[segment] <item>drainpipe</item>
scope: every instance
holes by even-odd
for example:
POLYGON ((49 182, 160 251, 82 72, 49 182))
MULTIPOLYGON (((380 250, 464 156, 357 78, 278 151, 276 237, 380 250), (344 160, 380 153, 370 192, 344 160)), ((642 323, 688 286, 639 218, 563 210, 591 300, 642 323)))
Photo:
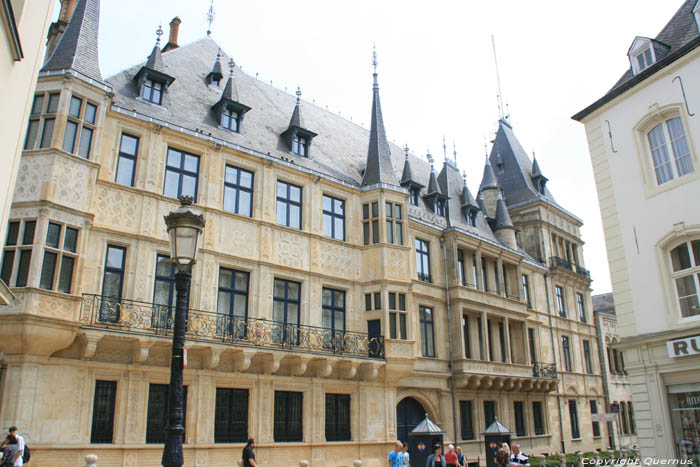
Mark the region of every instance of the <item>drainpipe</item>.
MULTIPOLYGON (((603 383, 605 406, 603 411, 608 413, 610 405, 610 398, 608 374, 606 370, 605 359, 604 343, 602 329, 602 319, 600 316, 599 311, 593 311, 598 342, 599 358, 601 373, 603 383)), ((607 422, 606 425, 608 430, 610 447, 614 450, 616 445, 615 437, 615 433, 612 427, 612 422, 607 422)))
MULTIPOLYGON (((556 356, 558 347, 554 336, 553 323, 551 311, 550 299, 548 281, 549 275, 544 273, 547 309, 549 322, 550 333, 555 367, 557 366, 557 358, 556 356)), ((561 448, 564 455, 566 452, 563 425, 563 421, 561 403, 561 396, 559 388, 559 384, 557 384, 557 399, 558 411, 560 426, 561 448)))
POLYGON ((442 248, 445 277, 446 303, 446 309, 448 317, 448 330, 449 352, 450 356, 449 361, 451 390, 453 421, 453 435, 454 443, 457 444, 457 414, 455 384, 455 377, 453 361, 453 354, 452 321, 452 315, 450 309, 449 281, 447 261, 447 255, 444 235, 440 237, 440 243, 442 248))

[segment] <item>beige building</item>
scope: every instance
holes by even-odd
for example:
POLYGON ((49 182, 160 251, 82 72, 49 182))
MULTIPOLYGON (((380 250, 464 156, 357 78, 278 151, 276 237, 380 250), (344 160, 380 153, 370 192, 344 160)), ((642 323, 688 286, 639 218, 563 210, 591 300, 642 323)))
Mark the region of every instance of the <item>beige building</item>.
POLYGON ((39 75, 27 146, 22 156, 2 270, 17 299, 1 312, 0 349, 3 353, 0 387, 0 425, 18 424, 32 448, 35 465, 77 465, 84 454, 97 453, 100 465, 159 466, 163 440, 174 288, 163 215, 176 208, 178 195, 191 195, 207 220, 198 262, 193 269, 187 339, 185 464, 231 466, 247 437, 256 437, 261 465, 296 465, 301 458, 325 466, 349 465, 358 457, 367 465, 384 465, 396 438, 409 442, 416 462, 422 453, 408 433, 427 415, 474 461, 484 458, 483 432, 496 418, 511 429, 526 453, 587 451, 607 445, 607 427, 591 423, 591 415, 605 406, 588 274, 582 259, 581 220, 557 204, 540 169, 523 150, 507 120, 502 119, 475 199, 452 158, 446 155, 440 172, 425 160, 386 142, 375 67, 371 128, 366 129, 242 73, 209 37, 179 48, 174 20, 166 53, 156 43, 146 62, 103 80, 97 62, 98 0, 80 0, 59 44, 39 75))
POLYGON ((687 0, 656 38, 636 37, 628 52, 631 67, 607 94, 573 117, 585 124, 604 225, 620 339, 614 347, 624 360, 632 387, 634 413, 642 456, 700 460, 700 306, 698 300, 700 284, 700 215, 695 205, 700 196, 700 165, 697 146, 700 128, 695 112, 698 105, 700 64, 700 6, 696 0, 687 0))
MULTIPOLYGON (((615 347, 619 339, 613 294, 608 293, 592 296, 595 324, 598 331, 599 358, 605 392, 606 406, 617 410, 617 421, 615 426, 609 425, 608 430, 610 446, 615 449, 622 447, 632 448, 638 445, 632 393, 628 374, 625 365, 623 353, 618 351, 615 347)), ((610 408, 606 408, 605 412, 611 412, 610 408)))
MULTIPOLYGON (((0 170, 0 231, 0 238, 5 240, 7 221, 9 216, 15 180, 24 143, 27 121, 33 99, 32 91, 35 85, 44 50, 44 35, 49 26, 53 9, 54 0, 37 0, 32 2, 21 0, 4 0, 0 12, 1 25, 0 68, 0 102, 4 103, 0 127, 0 170)), ((13 297, 5 282, 0 279, 0 306, 8 305, 13 297)))

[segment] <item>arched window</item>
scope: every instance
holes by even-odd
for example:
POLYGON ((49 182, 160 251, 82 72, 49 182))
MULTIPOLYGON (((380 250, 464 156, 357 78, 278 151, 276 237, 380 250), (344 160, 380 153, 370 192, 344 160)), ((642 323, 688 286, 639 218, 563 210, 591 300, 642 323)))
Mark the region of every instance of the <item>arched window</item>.
POLYGON ((670 253, 671 259, 671 276, 674 283, 681 313, 682 318, 687 318, 700 315, 700 304, 698 298, 698 293, 700 290, 700 239, 685 242, 672 249, 670 253))
POLYGON ((647 133, 647 138, 651 154, 652 162, 658 186, 694 171, 687 139, 681 118, 677 116, 665 120, 653 127, 647 133))

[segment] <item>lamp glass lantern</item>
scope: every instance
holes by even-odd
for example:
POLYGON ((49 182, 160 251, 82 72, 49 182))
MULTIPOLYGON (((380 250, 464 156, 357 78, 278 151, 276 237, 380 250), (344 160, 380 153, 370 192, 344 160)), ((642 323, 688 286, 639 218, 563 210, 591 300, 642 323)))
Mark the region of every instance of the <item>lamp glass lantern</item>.
POLYGON ((170 239, 171 260, 180 272, 188 271, 196 263, 199 238, 205 224, 204 217, 191 207, 194 198, 188 196, 180 196, 180 207, 164 217, 170 239))

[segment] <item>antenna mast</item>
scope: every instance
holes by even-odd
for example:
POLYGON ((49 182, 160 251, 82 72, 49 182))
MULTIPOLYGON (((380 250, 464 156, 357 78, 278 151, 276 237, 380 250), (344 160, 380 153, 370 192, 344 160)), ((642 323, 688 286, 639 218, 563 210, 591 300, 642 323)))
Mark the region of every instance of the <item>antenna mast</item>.
POLYGON ((211 0, 210 7, 207 13, 208 26, 207 35, 208 36, 212 35, 211 34, 211 27, 213 22, 215 18, 215 14, 214 5, 213 7, 214 0, 211 0))
POLYGON ((498 101, 499 116, 502 120, 504 117, 501 87, 500 83, 500 79, 498 67, 497 57, 495 44, 495 40, 493 35, 491 35, 493 50, 497 81, 498 89, 498 93, 497 97, 498 101))

